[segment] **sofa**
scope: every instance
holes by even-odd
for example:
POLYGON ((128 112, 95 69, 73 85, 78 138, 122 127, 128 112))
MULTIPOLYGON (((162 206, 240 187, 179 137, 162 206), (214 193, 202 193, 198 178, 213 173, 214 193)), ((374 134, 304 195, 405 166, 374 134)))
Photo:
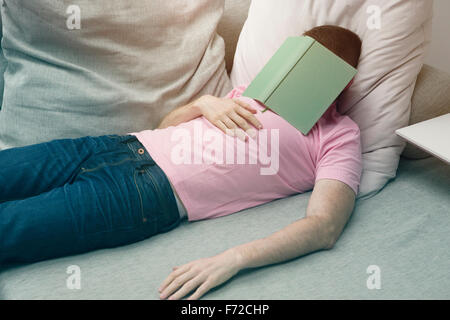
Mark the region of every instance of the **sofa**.
MULTIPOLYGON (((229 281, 205 295, 202 299, 450 299, 450 252, 447 247, 450 242, 450 166, 408 144, 401 158, 396 177, 374 196, 357 200, 354 212, 341 237, 332 250, 321 251, 287 262, 266 267, 242 271, 229 281), (375 288, 369 284, 373 270, 377 270, 379 285, 375 288)), ((214 255, 230 247, 267 236, 294 221, 304 217, 310 192, 271 202, 222 218, 192 223, 184 222, 175 230, 135 244, 31 264, 8 266, 0 271, 0 299, 159 299, 157 288, 174 267, 202 257, 214 255), (71 266, 78 266, 81 273, 81 288, 74 289, 67 285, 71 266)), ((450 75, 429 66, 424 66, 418 78, 412 102, 411 124, 450 112, 450 75)), ((227 6, 217 31, 225 39, 227 71, 231 70, 240 29, 245 19, 248 2, 231 8, 227 6)))

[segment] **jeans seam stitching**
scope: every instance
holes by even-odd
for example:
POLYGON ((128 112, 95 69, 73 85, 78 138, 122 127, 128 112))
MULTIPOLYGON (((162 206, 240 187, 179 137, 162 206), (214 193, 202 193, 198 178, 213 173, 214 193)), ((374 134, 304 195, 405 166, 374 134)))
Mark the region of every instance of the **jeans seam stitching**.
POLYGON ((138 192, 140 203, 141 215, 142 219, 145 219, 143 205, 143 201, 141 192, 139 186, 138 186, 136 177, 137 171, 135 171, 133 176, 135 185, 138 192))
POLYGON ((81 167, 80 172, 81 170, 80 174, 85 173, 93 172, 105 167, 113 167, 118 166, 125 163, 129 161, 137 161, 137 160, 130 157, 122 160, 118 162, 112 163, 107 163, 105 162, 101 164, 96 167, 88 169, 81 167))

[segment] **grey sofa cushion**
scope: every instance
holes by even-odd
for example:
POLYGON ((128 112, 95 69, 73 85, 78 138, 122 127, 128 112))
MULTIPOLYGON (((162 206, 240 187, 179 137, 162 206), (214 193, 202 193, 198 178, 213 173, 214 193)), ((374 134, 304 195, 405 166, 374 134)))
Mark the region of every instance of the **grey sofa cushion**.
POLYGON ((224 62, 224 41, 215 31, 223 12, 224 0, 180 0, 176 1, 156 0, 135 1, 132 5, 129 0, 81 0, 74 2, 70 0, 17 0, 5 2, 1 9, 3 32, 2 49, 8 64, 4 75, 5 89, 2 110, 0 114, 0 149, 31 144, 58 138, 132 132, 154 128, 169 111, 204 93, 224 95, 231 89, 224 62), (74 3, 80 11, 80 26, 76 25, 77 12, 73 8, 74 3))
MULTIPOLYGON (((434 158, 422 160, 401 160, 396 180, 391 182, 378 195, 366 200, 358 200, 354 213, 337 244, 332 250, 318 252, 289 262, 239 273, 234 279, 206 295, 204 299, 450 299, 450 279, 448 275, 450 264, 450 253, 448 249, 450 224, 448 191, 450 187, 450 167, 434 158), (369 276, 366 269, 371 265, 377 265, 381 272, 381 290, 368 290, 366 283, 369 276)), ((216 254, 230 247, 269 235, 303 216, 310 194, 306 193, 276 201, 222 218, 183 224, 175 230, 132 245, 11 268, 0 272, 0 299, 158 299, 158 287, 173 267, 200 258, 216 254), (69 290, 65 282, 69 276, 66 271, 71 264, 81 267, 81 290, 69 290)))
POLYGON ((220 36, 224 39, 225 43, 225 55, 226 67, 229 74, 232 70, 234 57, 237 45, 238 40, 241 30, 248 15, 248 11, 250 6, 250 0, 225 0, 225 7, 223 16, 218 25, 217 31, 220 36))

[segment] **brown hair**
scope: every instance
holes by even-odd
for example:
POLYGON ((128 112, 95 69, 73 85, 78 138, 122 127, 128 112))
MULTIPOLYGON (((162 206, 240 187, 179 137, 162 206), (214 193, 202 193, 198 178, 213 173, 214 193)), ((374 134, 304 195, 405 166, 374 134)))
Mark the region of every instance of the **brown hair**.
POLYGON ((362 42, 358 35, 347 29, 341 27, 330 25, 326 25, 322 26, 316 27, 304 33, 305 36, 308 36, 314 39, 320 43, 351 65, 356 68, 358 63, 361 52, 362 42))

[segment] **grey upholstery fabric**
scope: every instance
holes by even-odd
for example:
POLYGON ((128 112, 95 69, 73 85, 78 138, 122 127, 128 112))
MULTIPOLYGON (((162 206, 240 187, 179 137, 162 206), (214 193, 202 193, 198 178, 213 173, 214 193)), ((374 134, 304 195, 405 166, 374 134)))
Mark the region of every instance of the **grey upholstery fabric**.
POLYGON ((233 61, 235 52, 236 51, 237 43, 241 30, 248 15, 248 11, 250 4, 251 0, 226 0, 225 2, 224 13, 218 25, 217 29, 217 33, 224 39, 225 45, 225 54, 226 68, 229 74, 230 73, 233 65, 233 61))
MULTIPOLYGON (((434 158, 420 160, 401 160, 397 179, 389 183, 384 190, 370 199, 358 201, 354 214, 333 250, 319 252, 285 263, 240 273, 228 283, 206 295, 204 299, 430 299, 450 299, 450 279, 447 274, 450 267, 450 253, 447 246, 450 241, 450 200, 448 192, 450 188, 450 167, 434 158), (381 290, 369 290, 365 284, 369 276, 366 272, 369 265, 378 265, 381 271, 381 290)), ((232 246, 265 236, 304 216, 309 193, 277 201, 222 218, 192 223, 184 223, 177 229, 133 245, 11 268, 0 272, 0 299, 158 299, 157 288, 174 266, 199 258, 216 254, 232 246), (81 269, 81 290, 69 290, 66 286, 66 268, 71 265, 78 265, 81 269)))
POLYGON ((224 95, 232 89, 225 68, 223 39, 216 34, 216 27, 223 14, 224 0, 180 0, 176 1, 154 0, 135 1, 132 6, 129 0, 80 0, 75 3, 71 0, 43 0, 37 1, 18 0, 5 2, 0 8, 3 32, 1 46, 7 65, 4 75, 4 96, 0 118, 0 150, 62 138, 74 138, 88 135, 121 134, 155 128, 168 112, 204 94, 224 95), (79 29, 71 26, 71 17, 78 7, 80 23, 79 29))
MULTIPOLYGON (((3 76, 6 69, 7 63, 5 58, 3 54, 3 50, 2 49, 0 45, 0 112, 2 108, 3 99, 4 83, 4 78, 3 76)), ((0 16, 0 40, 2 37, 2 22, 1 13, 0 16)))

